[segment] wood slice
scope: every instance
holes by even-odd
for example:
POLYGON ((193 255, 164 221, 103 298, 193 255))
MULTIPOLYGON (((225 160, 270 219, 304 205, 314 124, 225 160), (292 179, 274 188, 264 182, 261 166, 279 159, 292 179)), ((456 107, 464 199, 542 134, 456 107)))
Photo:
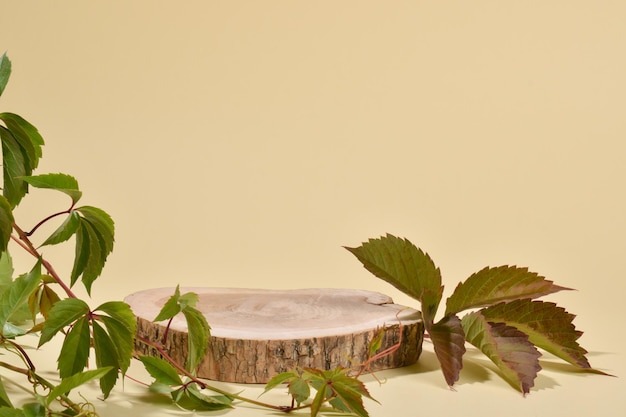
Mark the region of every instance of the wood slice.
MULTIPOLYGON (((336 367, 355 368, 368 360, 370 342, 379 332, 383 332, 381 351, 397 344, 402 330, 402 342, 396 351, 371 363, 370 371, 406 366, 415 363, 420 355, 424 329, 421 315, 418 311, 393 303, 391 298, 381 293, 350 289, 322 289, 276 290, 190 287, 181 289, 181 293, 194 292, 199 295, 198 309, 204 314, 211 327, 211 336, 208 355, 198 369, 197 375, 202 378, 228 382, 249 383, 264 383, 277 374, 300 367, 331 369, 336 367)), ((138 336, 155 341, 161 341, 167 322, 152 322, 168 299, 174 294, 174 288, 147 289, 133 294, 125 299, 137 316, 138 336)), ((187 352, 187 335, 185 318, 181 314, 172 320, 165 347, 170 356, 184 365, 187 352)), ((135 354, 159 356, 156 350, 138 342, 135 354)))

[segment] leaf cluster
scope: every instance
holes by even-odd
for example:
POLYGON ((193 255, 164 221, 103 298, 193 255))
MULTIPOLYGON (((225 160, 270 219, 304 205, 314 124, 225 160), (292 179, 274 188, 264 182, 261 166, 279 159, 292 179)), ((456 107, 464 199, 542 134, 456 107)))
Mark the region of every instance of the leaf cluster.
POLYGON ((345 248, 356 256, 366 269, 379 278, 389 283, 421 303, 425 328, 432 342, 446 382, 451 387, 458 381, 466 350, 465 342, 472 344, 485 354, 496 366, 503 378, 524 394, 529 392, 541 367, 539 361, 541 355, 540 348, 580 369, 592 370, 586 356, 587 351, 576 342, 583 332, 576 330, 572 322, 575 316, 553 303, 536 299, 568 288, 557 286, 551 281, 523 267, 511 266, 487 267, 473 274, 463 282, 459 283, 447 300, 443 317, 436 321, 436 314, 443 295, 441 274, 429 255, 407 240, 388 234, 383 237, 369 240, 357 248, 345 248), (461 318, 460 312, 467 312, 461 318))
POLYGON ((363 404, 363 397, 376 401, 371 396, 363 383, 358 379, 348 375, 348 370, 339 367, 331 370, 324 370, 309 368, 304 368, 278 374, 266 384, 265 393, 283 384, 287 384, 289 393, 298 407, 311 399, 312 394, 315 390, 312 400, 305 406, 310 407, 311 417, 317 416, 327 402, 332 410, 361 417, 369 416, 363 404))
MULTIPOLYGON (((84 411, 83 406, 72 402, 67 396, 70 391, 87 382, 98 380, 105 399, 109 395, 120 375, 124 375, 129 367, 134 347, 136 320, 129 306, 122 302, 107 302, 92 310, 87 303, 76 296, 70 287, 80 280, 89 294, 93 283, 100 275, 114 244, 114 222, 104 210, 90 206, 76 207, 82 195, 75 177, 61 173, 33 175, 42 155, 43 138, 35 127, 21 116, 5 111, 0 116, 0 132, 3 184, 0 199, 0 346, 23 362, 24 367, 0 363, 3 367, 24 375, 33 386, 34 402, 19 408, 13 407, 0 378, 0 416, 78 415, 84 411), (70 197, 69 208, 50 215, 26 232, 16 224, 14 211, 32 187, 60 192, 70 197), (39 348, 61 333, 64 339, 57 363, 59 384, 48 381, 39 374, 18 339, 28 334, 39 334, 39 348), (74 236, 76 242, 74 263, 68 285, 39 251, 40 246, 63 244, 74 236), (14 271, 8 248, 11 239, 37 260, 29 272, 13 278, 14 271), (64 221, 38 247, 33 244, 32 237, 42 225, 61 216, 65 216, 64 221), (57 401, 65 407, 63 411, 53 411, 50 406, 57 401), (95 369, 87 369, 92 351, 94 355, 95 369), (40 386, 47 390, 46 396, 39 393, 40 386), (36 324, 29 329, 25 324, 32 322, 36 324)), ((11 72, 11 62, 5 54, 0 57, 0 96, 5 91, 11 72)))

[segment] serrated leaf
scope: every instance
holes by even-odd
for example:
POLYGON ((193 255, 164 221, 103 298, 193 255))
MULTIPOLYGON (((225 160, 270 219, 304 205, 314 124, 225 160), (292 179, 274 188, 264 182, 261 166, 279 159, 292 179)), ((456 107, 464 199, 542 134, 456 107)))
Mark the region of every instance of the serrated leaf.
MULTIPOLYGON (((371 239, 356 248, 345 248, 355 255, 365 268, 379 278, 391 284, 406 294, 418 300, 424 304, 424 293, 426 289, 431 296, 426 299, 427 303, 425 311, 436 311, 443 290, 440 271, 429 256, 406 239, 402 239, 389 234, 378 239, 371 239), (433 295, 439 294, 439 299, 433 295)), ((425 320, 429 319, 425 313, 425 320)))
POLYGON ((181 311, 188 307, 195 308, 199 300, 199 298, 198 294, 192 292, 188 292, 188 293, 183 294, 179 297, 178 301, 179 305, 180 303, 181 311))
POLYGON ((356 393, 345 385, 335 382, 332 386, 332 390, 336 397, 331 401, 331 405, 344 411, 349 411, 360 417, 368 417, 368 414, 363 404, 362 396, 356 393), (337 404, 341 400, 341 405, 337 404))
POLYGON ((129 367, 134 351, 134 346, 136 331, 136 319, 130 307, 127 303, 114 301, 105 303, 98 307, 95 311, 102 311, 110 316, 99 315, 99 318, 106 327, 106 329, 114 343, 117 354, 119 368, 124 376, 129 367))
POLYGON ((11 62, 5 52, 0 58, 0 97, 4 91, 10 77, 11 71, 11 62))
POLYGON ((120 367, 116 344, 107 333, 102 326, 99 325, 97 321, 93 321, 92 324, 94 351, 95 349, 96 364, 99 368, 106 367, 110 367, 116 370, 115 372, 111 372, 100 378, 100 387, 105 399, 107 398, 115 385, 118 378, 118 371, 120 367))
POLYGON ((77 320, 65 338, 58 359, 58 363, 59 377, 66 378, 81 371, 86 367, 90 348, 90 331, 89 322, 87 316, 83 316, 77 320))
POLYGON ((462 323, 468 342, 480 349, 498 368, 504 378, 514 387, 520 390, 523 394, 527 394, 534 385, 534 381, 541 368, 538 360, 541 354, 529 340, 528 336, 519 330, 504 323, 489 322, 479 311, 463 316, 462 323))
POLYGON ((332 394, 332 392, 326 385, 322 385, 317 391, 311 403, 311 417, 316 417, 324 404, 332 394))
POLYGON ((139 360, 143 363, 146 370, 157 382, 169 386, 176 386, 183 385, 183 382, 176 370, 169 362, 159 358, 148 356, 140 356, 139 360))
POLYGON ((282 384, 287 383, 293 380, 300 378, 300 376, 297 372, 293 371, 289 371, 287 372, 283 372, 278 374, 273 377, 266 383, 264 391, 261 395, 262 395, 273 389, 274 389, 282 384))
POLYGON ((112 366, 105 368, 100 368, 79 373, 63 379, 59 385, 52 389, 46 397, 46 405, 48 406, 59 397, 84 384, 103 377, 113 370, 112 366))
POLYGON ((22 117, 16 114, 8 112, 0 113, 0 118, 5 124, 7 128, 13 135, 23 150, 23 154, 28 162, 27 170, 29 175, 37 167, 42 154, 42 148, 44 141, 36 127, 22 117))
POLYGON ((20 308, 27 303, 28 298, 31 293, 36 290, 41 280, 41 262, 39 259, 36 264, 30 272, 15 279, 3 293, 0 297, 0 328, 4 328, 4 326, 12 315, 20 308))
POLYGON ((88 293, 90 293, 92 284, 101 273, 107 259, 108 255, 112 252, 114 244, 114 223, 108 214, 100 209, 88 206, 83 206, 75 210, 81 214, 79 227, 76 233, 76 249, 75 260, 71 275, 72 286, 82 274, 82 281, 88 293))
MULTIPOLYGON (((0 254, 0 297, 13 282, 12 276, 14 271, 12 263, 12 259, 8 251, 0 254)), ((22 323, 30 319, 34 320, 29 308, 28 301, 30 299, 30 295, 26 302, 22 303, 8 318, 8 322, 17 323, 22 323)), ((8 337, 7 328, 9 323, 5 323, 5 330, 3 334, 8 337)), ((38 292, 34 290, 31 294, 35 294, 38 292)))
POLYGON ((586 369, 591 367, 586 357, 587 351, 580 346, 577 341, 583 333, 576 330, 572 322, 575 316, 553 303, 524 299, 495 305, 480 311, 485 319, 494 322, 502 322, 510 326, 514 327, 528 335, 530 342, 575 366, 586 369))
POLYGON ((465 352, 465 334, 461 324, 461 320, 455 315, 446 316, 437 323, 433 324, 428 330, 429 335, 446 381, 449 386, 453 386, 458 381, 460 372, 463 366, 462 358, 465 352))
POLYGON ((192 385, 185 389, 181 388, 171 393, 171 395, 177 405, 185 409, 192 411, 217 411, 232 408, 231 401, 227 396, 208 396, 201 393, 192 385))
POLYGON ((298 405, 307 400, 310 396, 310 389, 309 385, 306 380, 300 377, 291 380, 288 385, 288 391, 298 405))
POLYGON ((82 196, 77 180, 73 177, 69 175, 60 173, 55 173, 53 174, 44 174, 40 175, 23 177, 22 179, 32 186, 38 188, 55 190, 63 193, 69 196, 74 203, 78 202, 82 196))
POLYGON ((72 287, 85 269, 90 257, 91 245, 89 231, 80 224, 76 232, 76 237, 75 252, 74 263, 70 278, 72 287))
POLYGON ((5 126, 0 126, 0 138, 2 142, 4 184, 3 193, 13 208, 17 205, 28 191, 28 185, 21 177, 26 176, 30 176, 38 164, 42 154, 41 147, 44 144, 43 139, 35 127, 20 116, 12 113, 0 113, 0 119, 4 122, 5 126))
POLYGON ((184 314, 187 324, 188 329, 188 356, 186 362, 186 366, 187 370, 193 373, 204 358, 208 351, 208 343, 210 336, 210 327, 204 315, 198 310, 194 308, 188 307, 181 312, 184 314))
POLYGON ((529 272, 527 268, 506 265, 498 267, 487 267, 471 275, 465 282, 459 283, 453 293, 447 300, 446 314, 455 313, 469 309, 489 306, 501 302, 524 298, 537 298, 563 290, 570 289, 554 285, 552 281, 548 280, 534 272, 529 272))
POLYGON ((98 233, 103 239, 103 248, 107 254, 113 251, 115 230, 114 223, 110 215, 103 210, 92 206, 83 206, 75 209, 83 215, 84 219, 90 222, 98 232, 98 233))
POLYGON ((10 203, 4 196, 0 196, 0 255, 6 253, 7 247, 10 240, 14 221, 14 219, 10 203))
POLYGON ((156 322, 167 320, 172 318, 181 312, 181 307, 179 302, 180 296, 180 289, 178 284, 174 293, 166 302, 159 312, 157 316, 153 321, 156 322))
POLYGON ((30 174, 27 170, 26 162, 21 148, 11 132, 3 126, 0 125, 0 137, 2 148, 3 162, 2 160, 3 170, 3 195, 9 203, 10 207, 13 208, 18 205, 21 200, 28 190, 28 186, 26 182, 21 179, 21 177, 30 174))
POLYGON ((76 321, 81 317, 89 313, 89 306, 82 300, 73 298, 69 298, 57 302, 50 310, 48 319, 44 323, 40 339, 38 346, 40 347, 52 339, 60 330, 76 321))
POLYGON ((134 350, 135 332, 131 332, 125 324, 113 318, 106 316, 100 316, 99 320, 103 322, 109 335, 114 342, 113 346, 117 355, 119 368, 123 376, 125 375, 130 365, 134 350))
POLYGON ((58 244, 66 241, 70 239, 77 231, 80 224, 80 220, 78 212, 72 210, 65 219, 63 223, 43 242, 41 246, 52 245, 58 244))
POLYGON ((170 385, 164 384, 156 381, 152 383, 151 383, 149 387, 149 391, 159 394, 170 394, 175 390, 170 385))

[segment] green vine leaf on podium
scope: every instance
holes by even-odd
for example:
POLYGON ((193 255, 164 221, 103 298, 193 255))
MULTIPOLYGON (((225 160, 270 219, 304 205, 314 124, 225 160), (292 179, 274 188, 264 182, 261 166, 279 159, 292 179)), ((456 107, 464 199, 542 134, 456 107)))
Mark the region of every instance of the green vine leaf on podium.
POLYGON ((188 353, 186 365, 187 370, 194 373, 198 365, 202 362, 208 351, 208 343, 210 336, 210 327, 204 315, 198 310, 195 307, 198 301, 198 295, 192 292, 189 292, 181 295, 180 290, 180 286, 177 286, 174 293, 166 302, 155 318, 155 322, 170 320, 177 315, 182 313, 186 319, 188 336, 188 353))

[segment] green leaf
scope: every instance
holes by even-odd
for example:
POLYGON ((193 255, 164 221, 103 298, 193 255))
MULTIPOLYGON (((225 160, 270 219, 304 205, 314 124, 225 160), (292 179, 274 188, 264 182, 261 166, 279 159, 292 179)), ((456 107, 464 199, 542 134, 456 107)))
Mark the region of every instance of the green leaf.
POLYGON ((69 298, 56 302, 50 310, 48 319, 44 323, 39 343, 39 347, 51 340, 60 330, 67 326, 89 313, 89 306, 83 301, 79 299, 69 298))
POLYGON ((5 407, 1 407, 0 410, 0 417, 26 417, 23 411, 19 409, 5 407))
POLYGON ((76 237, 75 256, 73 268, 71 274, 71 285, 73 286, 84 271, 90 259, 91 246, 92 247, 88 228, 82 226, 82 218, 76 233, 76 237))
POLYGON ((197 411, 215 411, 227 409, 232 407, 230 398, 225 396, 207 396, 200 392, 194 385, 190 385, 185 389, 181 388, 171 393, 172 397, 178 406, 188 410, 197 411))
POLYGON ((0 256, 0 292, 2 292, 12 284, 13 280, 13 275, 14 271, 12 259, 9 252, 3 252, 0 256))
POLYGON ((82 372, 63 379, 59 385, 52 389, 46 397, 46 405, 48 406, 59 397, 84 384, 94 380, 101 379, 115 368, 107 367, 82 372))
POLYGON ((41 262, 39 259, 36 264, 30 272, 17 278, 4 292, 0 297, 0 327, 4 329, 4 326, 12 315, 27 302, 29 295, 36 290, 41 278, 41 262))
POLYGON ((389 234, 378 239, 371 239, 357 248, 345 248, 355 255, 365 268, 379 278, 391 284, 404 293, 422 302, 425 321, 432 321, 432 317, 426 313, 436 311, 443 291, 440 271, 429 256, 406 239, 402 239, 389 234), (425 291, 429 293, 425 298, 425 291))
POLYGON ((80 223, 80 217, 77 211, 72 211, 66 218, 62 224, 43 242, 41 246, 52 245, 58 244, 66 241, 70 239, 77 231, 79 227, 80 223))
POLYGON ((208 351, 208 344, 210 336, 210 327, 204 315, 198 310, 191 307, 187 307, 182 311, 186 319, 188 330, 188 356, 186 362, 186 369, 193 373, 204 358, 208 351))
POLYGON ((61 378, 66 378, 81 371, 87 366, 87 362, 89 355, 91 337, 90 336, 90 330, 88 316, 83 316, 77 320, 68 333, 63 342, 62 348, 59 355, 58 364, 59 374, 61 378))
MULTIPOLYGON (((6 291, 13 282, 13 261, 8 251, 0 254, 0 297, 6 291)), ((8 331, 9 328, 18 331, 11 333, 16 336, 19 334, 23 334, 23 331, 10 325, 12 323, 22 323, 32 318, 28 306, 28 302, 22 302, 9 317, 8 321, 4 326, 4 331, 3 333, 5 337, 10 337, 8 331)))
POLYGON ((74 266, 71 275, 72 286, 82 274, 82 281, 88 293, 90 293, 92 284, 101 273, 107 259, 108 255, 112 252, 114 244, 114 223, 110 216, 102 210, 91 206, 86 206, 75 209, 83 216, 80 219, 80 224, 76 233, 76 252, 74 266))
POLYGON ((460 372, 463 366, 462 358, 465 352, 465 335, 459 318, 453 314, 445 317, 437 323, 432 325, 428 330, 429 335, 446 381, 449 386, 453 386, 458 381, 460 372))
POLYGON ((6 112, 0 114, 0 118, 5 124, 7 128, 18 142, 23 151, 25 159, 28 163, 26 167, 29 175, 37 167, 42 154, 42 147, 45 142, 35 126, 17 114, 6 112))
POLYGON ((8 244, 10 240, 11 235, 14 222, 14 219, 10 203, 4 196, 0 196, 0 255, 6 252, 8 244))
POLYGON ((525 299, 495 305, 480 311, 485 319, 494 322, 502 322, 527 334, 531 343, 580 368, 592 368, 585 356, 587 352, 576 342, 583 333, 576 330, 572 322, 575 317, 564 309, 551 302, 534 301, 525 299))
POLYGON ((33 172, 28 166, 19 144, 10 131, 4 127, 0 125, 0 138, 2 146, 3 160, 3 195, 9 203, 11 208, 17 206, 28 190, 28 184, 20 178, 33 172))
POLYGON ((288 385, 288 392, 294 399, 298 405, 305 401, 309 398, 311 393, 310 388, 308 382, 304 379, 298 376, 298 378, 291 380, 288 385))
POLYGON ((11 62, 5 52, 0 58, 0 97, 4 91, 10 77, 11 71, 11 62))
POLYGON ((181 311, 189 307, 194 308, 197 304, 199 300, 199 298, 198 294, 191 292, 189 292, 184 294, 179 297, 178 302, 180 305, 181 311))
POLYGON ((297 372, 293 371, 289 371, 287 372, 283 372, 278 374, 273 377, 266 383, 264 391, 261 395, 262 395, 273 389, 274 389, 282 384, 287 383, 293 380, 300 378, 300 376, 297 372))
POLYGON ((27 333, 25 329, 22 328, 12 324, 11 322, 7 322, 4 326, 2 331, 2 335, 6 338, 9 339, 21 336, 27 333))
POLYGON ((111 372, 100 378, 100 387, 105 399, 107 398, 115 385, 118 378, 119 360, 115 343, 106 332, 103 327, 99 325, 97 321, 92 321, 93 341, 96 359, 96 364, 99 368, 106 367, 111 367, 117 371, 115 372, 111 372))
POLYGON ((332 391, 330 391, 326 385, 322 385, 317 391, 316 395, 314 397, 311 403, 311 417, 316 417, 319 413, 323 405, 328 399, 332 395, 332 391))
POLYGON ((83 215, 84 219, 91 223, 103 239, 103 248, 108 253, 112 252, 114 244, 114 236, 115 230, 114 223, 110 215, 103 210, 92 206, 83 206, 75 209, 83 215))
POLYGON ((102 316, 98 318, 106 327, 106 329, 114 343, 114 348, 117 355, 119 368, 124 376, 130 365, 134 350, 135 332, 131 332, 125 324, 117 320, 107 316, 102 316))
POLYGON ((527 394, 534 385, 534 381, 541 368, 538 360, 541 354, 529 340, 527 335, 515 328, 502 323, 489 322, 479 311, 463 316, 462 323, 468 342, 480 349, 498 368, 504 378, 514 387, 520 390, 523 394, 527 394))
POLYGON ((0 379, 0 407, 13 407, 13 406, 8 396, 1 378, 0 379))
POLYGON ((176 288, 174 294, 169 298, 153 321, 157 322, 171 319, 179 313, 180 313, 182 309, 179 302, 180 296, 180 289, 178 284, 176 288))
POLYGON ((72 200, 74 204, 80 200, 82 193, 79 189, 78 181, 73 177, 69 175, 60 173, 56 173, 54 174, 44 174, 40 175, 23 177, 22 179, 32 186, 38 188, 57 190, 69 196, 72 200))
POLYGON ((176 390, 169 385, 161 383, 155 381, 149 385, 149 392, 153 392, 159 394, 171 394, 171 393, 176 390))
POLYGON ((23 405, 23 410, 25 417, 46 417, 47 411, 43 404, 36 402, 32 403, 28 403, 23 405))
POLYGON ((169 362, 159 358, 147 356, 140 356, 139 359, 144 365, 147 371, 156 381, 156 382, 170 386, 176 386, 183 385, 183 382, 176 370, 169 362))
POLYGON ((364 407, 362 398, 365 397, 372 399, 364 384, 356 378, 350 377, 344 374, 340 374, 333 378, 331 388, 336 397, 330 402, 333 406, 342 410, 343 411, 349 411, 360 417, 368 417, 368 413, 364 407), (338 401, 342 402, 339 405, 338 401))
MULTIPOLYGON (((13 282, 13 271, 12 259, 8 251, 0 254, 0 295, 6 291, 13 282)), ((7 322, 16 323, 22 323, 32 318, 29 308, 28 303, 24 302, 12 313, 7 322)), ((6 323, 5 328, 3 333, 5 337, 9 337, 9 333, 7 333, 10 323, 6 323)), ((23 333, 23 331, 18 329, 13 326, 13 330, 19 330, 13 333, 16 336, 23 333)), ((32 292, 36 294, 36 291, 32 292)))
POLYGON ((19 203, 28 190, 28 185, 21 177, 26 176, 30 176, 38 164, 42 154, 41 148, 44 143, 43 139, 35 127, 20 116, 12 113, 0 113, 0 119, 5 123, 6 127, 0 126, 0 138, 2 141, 4 184, 3 194, 14 208, 19 203))
POLYGON ((550 281, 534 272, 529 272, 527 268, 505 265, 493 268, 487 267, 478 272, 471 275, 465 282, 459 283, 453 293, 447 300, 446 314, 455 313, 469 309, 483 307, 496 304, 500 302, 524 298, 536 298, 560 291, 570 289, 555 285, 550 281))
POLYGON ((103 322, 106 327, 107 331, 115 343, 114 344, 118 357, 120 370, 124 376, 129 366, 134 350, 134 346, 136 331, 136 319, 127 303, 114 301, 103 304, 95 310, 107 313, 110 316, 99 316, 99 320, 103 322))

